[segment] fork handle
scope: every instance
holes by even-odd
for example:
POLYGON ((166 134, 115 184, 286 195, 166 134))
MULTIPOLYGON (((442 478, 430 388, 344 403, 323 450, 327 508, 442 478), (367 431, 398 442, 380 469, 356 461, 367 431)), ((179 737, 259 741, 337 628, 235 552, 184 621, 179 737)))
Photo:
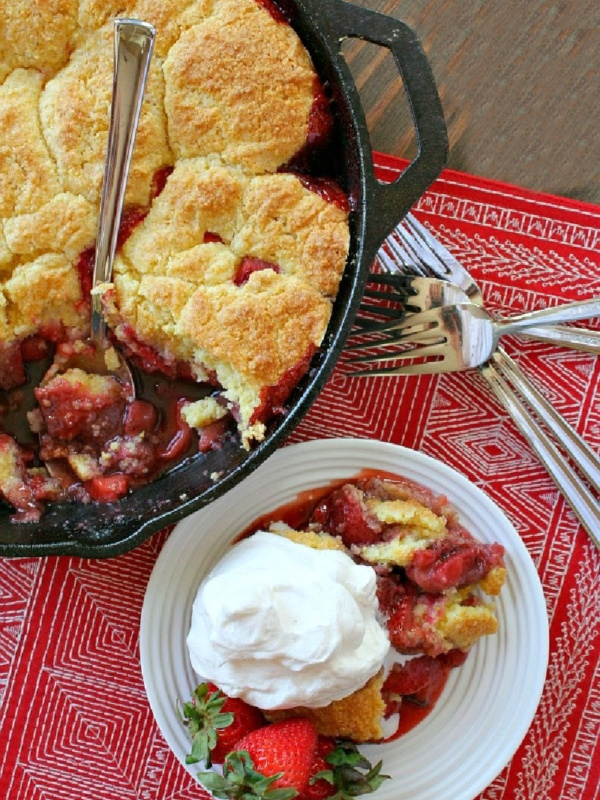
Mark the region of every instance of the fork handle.
POLYGON ((418 38, 406 24, 390 16, 340 0, 296 0, 294 5, 304 9, 318 23, 319 35, 327 47, 328 55, 345 90, 352 97, 356 115, 354 122, 354 134, 359 141, 361 158, 363 162, 363 193, 367 210, 364 231, 359 233, 367 261, 371 262, 386 237, 436 178, 444 167, 448 156, 448 137, 441 104, 432 71, 418 38), (385 184, 380 182, 375 175, 368 129, 352 74, 341 52, 341 40, 351 37, 359 38, 388 49, 392 54, 402 79, 412 114, 417 142, 417 154, 395 182, 385 184))
POLYGON ((505 320, 497 320, 497 325, 502 334, 516 333, 528 328, 535 327, 536 324, 549 325, 575 321, 600 315, 600 298, 586 301, 578 301, 540 310, 518 315, 505 320))
POLYGON ((597 500, 573 471, 553 440, 532 418, 502 375, 499 367, 491 360, 479 368, 481 374, 511 417, 542 463, 598 549, 600 549, 600 506, 597 500))
POLYGON ((568 327, 558 325, 558 326, 549 327, 529 328, 520 332, 525 336, 545 342, 594 354, 600 354, 600 331, 580 328, 568 327))
POLYGON ((492 356, 493 362, 498 366, 522 396, 557 439, 568 453, 574 464, 585 477, 596 492, 600 493, 600 456, 594 450, 551 404, 517 364, 501 347, 492 356))

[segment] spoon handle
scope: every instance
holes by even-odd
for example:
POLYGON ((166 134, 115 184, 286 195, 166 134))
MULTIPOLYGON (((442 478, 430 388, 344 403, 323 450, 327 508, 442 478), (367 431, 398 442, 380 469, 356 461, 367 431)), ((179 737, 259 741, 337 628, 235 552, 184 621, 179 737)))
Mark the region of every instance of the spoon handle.
POLYGON ((133 19, 116 19, 114 25, 114 57, 113 90, 110 115, 105 171, 101 197, 99 223, 93 275, 91 337, 98 350, 105 348, 106 327, 102 314, 102 297, 100 292, 94 291, 99 285, 110 281, 117 242, 126 186, 148 72, 154 44, 155 30, 150 24, 133 19))

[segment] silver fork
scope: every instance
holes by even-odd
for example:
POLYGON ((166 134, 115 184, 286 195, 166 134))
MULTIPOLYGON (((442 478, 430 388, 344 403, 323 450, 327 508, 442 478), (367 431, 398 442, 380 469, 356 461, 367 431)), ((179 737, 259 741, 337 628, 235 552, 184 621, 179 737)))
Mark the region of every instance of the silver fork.
MULTIPOLYGON (((482 306, 484 301, 480 288, 470 274, 448 249, 433 236, 425 226, 410 212, 388 238, 376 257, 385 271, 398 274, 398 264, 409 264, 414 268, 421 264, 425 267, 424 275, 432 274, 461 288, 470 302, 482 306)), ((600 332, 583 328, 552 326, 526 330, 523 334, 546 342, 594 353, 600 353, 600 332)))
POLYGON ((416 313, 443 306, 466 302, 469 298, 461 289, 446 281, 421 276, 380 273, 369 273, 369 283, 384 286, 383 291, 369 284, 365 290, 351 336, 362 333, 387 332, 394 329, 402 314, 408 311, 416 313), (380 301, 385 301, 386 306, 380 301))
MULTIPOLYGON (((510 415, 595 544, 600 550, 600 504, 589 489, 573 470, 565 454, 596 491, 600 493, 600 457, 549 403, 531 380, 521 371, 510 357, 499 347, 491 360, 479 368, 481 374, 510 415), (546 425, 554 438, 550 437, 531 414, 532 410, 540 422, 546 425)), ((407 250, 398 245, 393 260, 383 247, 378 254, 380 265, 386 270, 397 275, 400 266, 410 264, 411 269, 425 276, 435 275, 460 287, 473 302, 483 305, 482 294, 477 284, 460 262, 421 224, 410 213, 404 220, 406 227, 401 223, 396 230, 386 241, 387 246, 398 236, 407 244, 407 250), (418 231, 418 256, 409 249, 415 242, 414 234, 415 226, 418 231)))
POLYGON ((388 334, 384 339, 363 341, 349 346, 348 350, 354 351, 384 346, 386 351, 355 357, 350 363, 396 362, 435 357, 435 361, 421 361, 368 370, 365 374, 378 375, 406 375, 457 371, 479 366, 488 360, 494 352, 502 335, 522 332, 541 323, 551 324, 578 320, 600 315, 600 298, 589 301, 578 301, 502 319, 494 319, 482 306, 471 303, 439 306, 418 314, 405 314, 395 322, 388 322, 385 329, 388 334), (411 345, 398 351, 398 346, 411 345))

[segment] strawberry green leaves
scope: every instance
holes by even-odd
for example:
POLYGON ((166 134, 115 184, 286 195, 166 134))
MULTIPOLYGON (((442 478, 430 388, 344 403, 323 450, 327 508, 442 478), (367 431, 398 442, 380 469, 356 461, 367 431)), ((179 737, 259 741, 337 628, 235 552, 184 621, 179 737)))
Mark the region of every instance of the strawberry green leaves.
POLYGON ((208 684, 202 683, 195 689, 192 700, 184 703, 183 709, 178 711, 182 723, 186 726, 188 734, 192 741, 191 751, 186 757, 186 764, 193 764, 203 761, 209 768, 212 763, 212 752, 216 747, 218 739, 218 731, 231 725, 234 719, 233 713, 221 711, 227 699, 221 692, 210 692, 208 684))
POLYGON ((234 751, 227 756, 223 768, 223 776, 213 772, 198 773, 198 779, 208 791, 221 800, 287 800, 291 800, 299 795, 295 788, 274 786, 281 778, 283 773, 276 773, 268 777, 257 771, 250 755, 247 751, 234 751))

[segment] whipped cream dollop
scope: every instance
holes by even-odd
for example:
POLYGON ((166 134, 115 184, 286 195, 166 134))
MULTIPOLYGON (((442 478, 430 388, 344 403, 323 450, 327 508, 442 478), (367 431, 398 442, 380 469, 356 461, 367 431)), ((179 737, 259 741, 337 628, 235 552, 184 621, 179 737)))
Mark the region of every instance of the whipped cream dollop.
POLYGON ((346 553, 335 550, 316 550, 272 533, 260 531, 233 546, 202 582, 195 598, 187 643, 193 670, 204 680, 214 681, 228 696, 239 697, 262 709, 283 709, 298 706, 321 707, 350 694, 364 685, 381 667, 390 647, 387 633, 377 619, 376 575, 371 567, 356 564, 346 553))

